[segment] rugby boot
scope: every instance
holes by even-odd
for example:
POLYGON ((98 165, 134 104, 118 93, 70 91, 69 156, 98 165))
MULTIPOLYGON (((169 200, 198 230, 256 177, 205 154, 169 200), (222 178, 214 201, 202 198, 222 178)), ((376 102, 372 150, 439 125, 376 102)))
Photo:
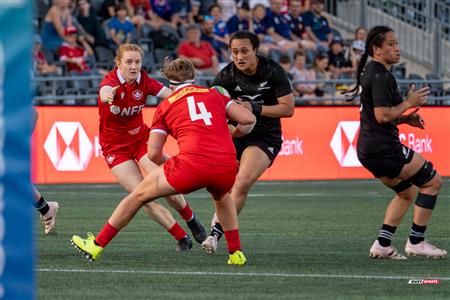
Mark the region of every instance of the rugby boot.
POLYGON ((403 260, 407 259, 407 258, 399 253, 397 249, 392 246, 388 246, 384 247, 380 245, 378 240, 375 240, 375 241, 370 249, 369 254, 372 258, 379 259, 388 259, 399 260, 403 260))

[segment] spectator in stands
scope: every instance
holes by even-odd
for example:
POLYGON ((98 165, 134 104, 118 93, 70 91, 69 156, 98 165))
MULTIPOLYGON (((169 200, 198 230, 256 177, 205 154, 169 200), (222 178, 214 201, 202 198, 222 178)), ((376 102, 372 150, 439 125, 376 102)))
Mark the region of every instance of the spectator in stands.
MULTIPOLYGON (((139 32, 142 30, 146 31, 141 27, 144 25, 149 25, 152 30, 158 30, 162 24, 162 20, 153 12, 151 7, 150 0, 125 0, 125 4, 128 10, 129 15, 132 23, 135 24, 139 32)), ((146 36, 146 32, 142 34, 146 36)))
POLYGON ((235 2, 236 1, 222 0, 217 0, 217 4, 220 6, 222 14, 222 20, 226 22, 227 21, 233 16, 237 13, 237 6, 235 2))
MULTIPOLYGON (((329 61, 327 56, 319 53, 315 57, 313 63, 313 67, 316 78, 316 80, 328 80, 332 77, 328 69, 327 70, 329 61)), ((324 97, 322 96, 329 97, 334 95, 334 88, 332 84, 328 83, 317 83, 316 86, 315 95, 318 97, 324 97)), ((326 101, 321 101, 318 103, 309 103, 312 104, 318 104, 329 105, 333 103, 328 100, 326 101)))
POLYGON ((79 40, 82 46, 78 45, 77 40, 78 39, 76 27, 70 26, 65 29, 65 38, 67 42, 63 43, 59 50, 60 61, 66 62, 67 66, 67 71, 70 73, 89 73, 91 69, 88 66, 86 62, 87 55, 95 55, 92 49, 83 36, 80 36, 79 40))
MULTIPOLYGON (((222 42, 226 39, 217 35, 215 29, 214 21, 214 17, 210 16, 204 16, 204 19, 201 25, 202 32, 201 39, 210 43, 214 49, 219 60, 219 62, 224 62, 229 61, 228 57, 229 57, 228 47, 226 43, 222 42)), ((225 35, 228 37, 228 34, 225 35)))
POLYGON ((162 29, 161 26, 169 27, 171 29, 164 29, 173 33, 178 36, 177 30, 178 30, 179 15, 175 11, 171 5, 168 0, 150 0, 151 4, 152 11, 153 11, 156 18, 160 24, 160 27, 157 29, 162 29))
POLYGON ((42 47, 42 41, 40 36, 36 34, 34 37, 33 42, 33 71, 36 75, 61 74, 61 70, 55 65, 50 65, 47 60, 41 49, 42 47))
POLYGON ((180 20, 179 16, 171 5, 168 0, 150 0, 152 13, 151 15, 151 19, 149 24, 153 32, 150 33, 150 37, 153 39, 155 48, 164 49, 170 51, 175 50, 179 43, 180 37, 178 31, 178 24, 180 20))
POLYGON ((118 4, 119 4, 119 0, 103 0, 100 11, 100 16, 104 21, 108 20, 113 17, 116 16, 116 11, 115 9, 118 4))
POLYGON ((353 56, 353 52, 348 52, 350 53, 349 57, 345 57, 343 40, 338 37, 334 37, 330 45, 328 55, 329 64, 328 67, 331 73, 331 77, 337 79, 348 78, 352 78, 352 77, 356 70, 356 61, 353 56))
POLYGON ((190 23, 189 23, 190 25, 197 24, 201 23, 202 19, 202 17, 200 13, 201 2, 197 0, 192 0, 191 3, 191 9, 189 17, 190 23))
POLYGON ((255 6, 259 4, 263 5, 264 7, 269 8, 270 6, 270 0, 250 0, 248 1, 250 9, 254 9, 255 6))
POLYGON ((218 5, 212 5, 209 9, 209 16, 213 16, 214 26, 214 38, 215 40, 220 42, 222 47, 223 46, 228 47, 229 38, 230 38, 226 23, 226 22, 223 21, 222 16, 222 11, 220 6, 218 5))
POLYGON ((201 40, 201 33, 199 28, 195 25, 190 25, 186 30, 186 40, 181 42, 178 49, 178 53, 179 57, 186 58, 192 61, 197 70, 202 74, 215 75, 218 70, 218 59, 213 48, 209 42, 201 40))
MULTIPOLYGON (((365 42, 364 42, 361 40, 354 40, 351 45, 350 50, 349 48, 347 59, 351 57, 354 59, 354 63, 353 64, 354 66, 358 66, 363 54, 365 51, 365 42)), ((353 78, 356 78, 354 75, 353 78)))
POLYGON ((306 12, 303 16, 304 27, 309 39, 317 43, 321 43, 324 47, 328 47, 332 40, 333 36, 327 18, 322 15, 323 11, 323 0, 311 0, 310 5, 310 10, 306 12))
POLYGON ((293 34, 290 27, 289 20, 285 18, 281 11, 283 4, 283 0, 270 0, 270 9, 267 10, 266 15, 267 19, 271 24, 267 30, 267 33, 271 36, 273 40, 278 46, 278 50, 292 57, 296 50, 301 46, 298 42, 293 40, 294 38, 293 34))
POLYGON ((249 25, 249 31, 254 33, 257 35, 260 42, 260 46, 258 50, 262 55, 269 56, 272 51, 278 51, 276 43, 274 43, 273 38, 269 35, 267 31, 273 25, 266 17, 266 7, 262 4, 256 4, 252 10, 252 19, 249 25))
POLYGON ((291 0, 289 3, 289 9, 288 13, 285 17, 288 21, 293 35, 300 39, 304 39, 306 36, 305 28, 303 23, 303 19, 301 15, 301 8, 302 8, 301 4, 299 0, 291 0))
POLYGON ((177 22, 177 27, 181 37, 185 37, 185 29, 188 25, 193 24, 195 23, 192 17, 191 10, 192 10, 190 0, 173 0, 170 2, 170 6, 176 16, 177 22))
POLYGON ((116 16, 111 18, 107 25, 109 29, 110 33, 111 41, 111 48, 115 49, 121 45, 130 43, 132 39, 132 35, 135 30, 132 22, 127 19, 127 10, 125 5, 121 4, 116 6, 116 16))
POLYGON ((92 8, 89 0, 78 0, 78 12, 77 19, 79 23, 83 28, 86 33, 86 39, 91 46, 94 47, 99 46, 103 46, 107 47, 106 35, 100 23, 97 18, 95 10, 92 8))
POLYGON ((244 1, 241 1, 237 6, 237 13, 227 21, 227 25, 228 33, 231 34, 237 31, 244 30, 249 30, 249 23, 251 19, 250 10, 248 3, 244 1))
POLYGON ((74 21, 71 15, 69 4, 70 4, 70 0, 60 0, 54 2, 50 9, 45 17, 41 35, 44 47, 49 50, 57 51, 64 41, 65 35, 64 31, 66 27, 74 25, 74 21))
MULTIPOLYGON (((293 77, 292 74, 288 71, 290 71, 292 65, 290 57, 287 55, 281 55, 279 61, 280 66, 281 66, 286 73, 286 75, 291 83, 292 79, 293 81, 293 77)), ((292 86, 292 83, 291 84, 292 86)))
MULTIPOLYGON (((294 81, 299 81, 301 82, 294 83, 293 86, 296 96, 303 96, 308 98, 318 96, 316 93, 317 86, 313 83, 304 83, 300 81, 312 80, 316 80, 315 71, 305 67, 306 61, 306 54, 301 50, 295 52, 294 59, 294 64, 289 72, 292 74, 294 81)), ((320 94, 320 91, 317 92, 320 94)))
POLYGON ((356 28, 355 33, 355 40, 359 40, 364 42, 365 44, 367 37, 367 29, 365 27, 361 26, 360 26, 356 28))
POLYGON ((207 15, 209 7, 215 4, 216 4, 217 0, 200 0, 201 4, 200 9, 200 14, 203 15, 207 15))

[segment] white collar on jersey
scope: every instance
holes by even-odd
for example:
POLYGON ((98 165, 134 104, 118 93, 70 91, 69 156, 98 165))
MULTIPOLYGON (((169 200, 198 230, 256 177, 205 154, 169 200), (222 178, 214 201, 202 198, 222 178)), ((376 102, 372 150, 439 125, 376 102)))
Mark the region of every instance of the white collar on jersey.
POLYGON ((183 84, 175 86, 172 85, 172 87, 175 87, 175 90, 173 91, 176 91, 180 89, 193 84, 194 83, 183 83, 183 84))
MULTIPOLYGON (((118 68, 116 71, 116 73, 118 78, 121 84, 123 84, 127 81, 125 79, 121 74, 118 68)), ((139 85, 141 78, 141 74, 140 71, 136 80, 136 81, 139 85)))

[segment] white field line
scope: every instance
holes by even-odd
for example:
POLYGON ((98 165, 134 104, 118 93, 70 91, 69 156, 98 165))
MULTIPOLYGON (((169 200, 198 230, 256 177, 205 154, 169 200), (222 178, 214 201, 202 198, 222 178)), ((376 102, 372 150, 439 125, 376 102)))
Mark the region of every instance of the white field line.
POLYGON ((147 270, 98 270, 76 269, 54 269, 40 268, 35 270, 38 272, 49 272, 72 273, 100 273, 123 274, 141 274, 158 275, 201 276, 231 276, 254 277, 274 277, 307 278, 325 278, 348 279, 367 279, 390 280, 428 279, 437 279, 443 281, 450 281, 450 277, 432 277, 428 276, 422 277, 413 276, 415 277, 388 275, 375 275, 341 274, 316 274, 294 273, 271 273, 239 272, 181 272, 169 271, 147 270))

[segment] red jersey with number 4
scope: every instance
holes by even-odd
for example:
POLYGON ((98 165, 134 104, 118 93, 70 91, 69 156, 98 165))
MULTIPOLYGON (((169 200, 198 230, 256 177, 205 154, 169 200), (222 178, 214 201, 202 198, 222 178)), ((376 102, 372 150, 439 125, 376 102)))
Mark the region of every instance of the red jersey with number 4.
POLYGON ((169 97, 163 100, 159 105, 155 113, 151 130, 153 132, 159 132, 172 135, 177 141, 180 150, 177 156, 189 162, 195 166, 203 165, 222 166, 227 166, 236 164, 236 154, 234 145, 228 128, 226 110, 228 105, 232 103, 231 99, 221 94, 214 89, 210 89, 195 85, 189 85, 181 87, 169 97))
POLYGON ((145 71, 141 71, 136 81, 132 84, 128 84, 120 73, 116 68, 107 74, 101 83, 100 88, 104 86, 114 87, 119 86, 117 90, 112 104, 104 103, 98 97, 98 105, 100 118, 99 135, 101 147, 110 149, 119 148, 127 145, 149 134, 149 129, 143 120, 142 109, 144 108, 146 101, 148 95, 159 96, 165 87, 159 82, 149 77, 145 71))

